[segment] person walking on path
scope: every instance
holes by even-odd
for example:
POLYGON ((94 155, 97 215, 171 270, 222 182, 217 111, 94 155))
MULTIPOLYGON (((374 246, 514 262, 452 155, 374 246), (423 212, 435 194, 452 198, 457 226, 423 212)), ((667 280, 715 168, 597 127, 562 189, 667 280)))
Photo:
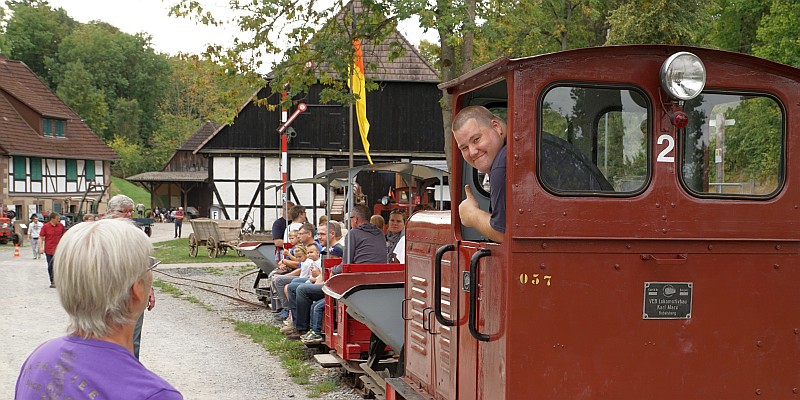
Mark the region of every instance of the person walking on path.
MULTIPOLYGON (((129 221, 134 211, 134 203, 132 199, 125 195, 120 194, 110 198, 108 205, 109 209, 105 219, 125 219, 129 221)), ((134 356, 138 359, 139 355, 144 312, 138 316, 133 332, 132 341, 133 339, 133 350, 134 356)), ((147 310, 150 311, 155 307, 155 297, 153 288, 150 286, 147 310)))
POLYGON ((181 236, 182 226, 182 222, 185 216, 184 212, 183 207, 179 207, 177 211, 176 210, 174 218, 175 234, 175 238, 180 238, 181 236))
POLYGON ((59 243, 66 230, 65 226, 60 223, 60 215, 53 211, 49 216, 49 221, 41 229, 39 234, 40 242, 40 252, 45 254, 48 267, 48 271, 50 282, 50 288, 55 288, 53 264, 53 258, 59 243))
POLYGON ((31 221, 29 224, 27 232, 32 249, 33 259, 39 259, 40 257, 39 239, 41 230, 43 225, 38 219, 38 214, 31 214, 31 221))
POLYGON ((65 234, 56 257, 58 293, 62 305, 70 318, 69 334, 46 342, 35 349, 22 366, 15 388, 15 399, 63 398, 183 400, 182 394, 165 380, 143 366, 133 355, 132 334, 137 316, 143 313, 148 304, 148 295, 153 283, 152 269, 160 263, 150 256, 152 246, 147 236, 129 221, 105 219, 91 224, 78 224, 65 234))

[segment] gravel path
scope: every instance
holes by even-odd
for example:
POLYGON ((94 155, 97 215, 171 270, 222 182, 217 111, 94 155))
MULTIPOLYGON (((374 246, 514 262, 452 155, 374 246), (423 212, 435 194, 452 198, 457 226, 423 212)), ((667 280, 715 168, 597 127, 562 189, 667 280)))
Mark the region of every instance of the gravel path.
MULTIPOLYGON (((181 391, 186 399, 265 399, 307 399, 307 388, 293 383, 282 368, 278 359, 234 330, 232 320, 271 323, 270 311, 237 302, 193 288, 176 286, 186 293, 199 299, 207 308, 156 291, 157 303, 153 311, 146 313, 142 337, 141 360, 144 365, 163 377, 181 391)), ((0 338, 4 339, 0 347, 0 399, 11 399, 21 364, 33 349, 46 340, 63 335, 68 319, 59 302, 55 289, 49 289, 45 260, 31 260, 29 247, 21 247, 21 257, 13 257, 13 246, 0 246, 0 291, 7 300, 0 311, 0 338)), ((241 264, 233 266, 200 264, 196 266, 163 266, 158 268, 170 274, 235 285, 237 278, 250 268, 241 264)), ((361 397, 346 387, 325 395, 323 399, 353 400, 361 397)), ((153 240, 171 239, 171 224, 155 224, 153 240)), ((315 366, 316 372, 312 382, 338 375, 339 369, 324 370, 315 366)), ((242 286, 251 288, 254 277, 247 277, 242 286)), ((174 281, 164 276, 156 274, 157 280, 174 281)))

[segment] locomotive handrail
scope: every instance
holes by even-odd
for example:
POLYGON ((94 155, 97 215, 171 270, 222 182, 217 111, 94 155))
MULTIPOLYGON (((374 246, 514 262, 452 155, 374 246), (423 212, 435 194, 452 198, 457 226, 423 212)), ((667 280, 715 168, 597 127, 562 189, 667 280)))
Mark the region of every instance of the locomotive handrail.
POLYGON ((470 262, 469 279, 469 307, 470 305, 468 325, 471 335, 478 340, 487 342, 490 340, 490 336, 479 332, 477 328, 477 299, 478 277, 478 264, 480 259, 491 255, 491 251, 488 249, 479 249, 471 258, 470 262))
POLYGON ((441 308, 442 286, 442 282, 441 275, 442 261, 444 254, 455 250, 455 245, 451 244, 446 244, 436 250, 434 264, 434 279, 433 283, 434 289, 434 311, 437 321, 444 326, 456 326, 456 321, 444 318, 441 308))
POLYGON ((428 317, 429 313, 427 315, 426 312, 431 309, 429 308, 431 307, 424 307, 422 311, 422 329, 431 333, 430 326, 430 322, 431 322, 428 317), (429 323, 427 327, 426 326, 426 319, 429 323))
POLYGON ((432 335, 438 335, 439 333, 433 331, 433 322, 431 319, 431 315, 435 314, 434 313, 434 310, 430 310, 425 318, 428 319, 428 332, 432 335))
POLYGON ((408 297, 401 302, 401 317, 402 319, 407 321, 412 319, 411 317, 407 317, 406 314, 406 302, 410 300, 408 297))

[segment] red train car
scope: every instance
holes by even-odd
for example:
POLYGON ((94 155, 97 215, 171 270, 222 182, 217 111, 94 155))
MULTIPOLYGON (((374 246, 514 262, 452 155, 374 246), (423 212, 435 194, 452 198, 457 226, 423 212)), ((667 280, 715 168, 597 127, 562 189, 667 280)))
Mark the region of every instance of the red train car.
MULTIPOLYGON (((750 56, 708 49, 655 45, 581 49, 520 59, 501 59, 441 86, 453 96, 455 112, 468 105, 483 105, 507 119, 506 231, 502 243, 493 243, 461 225, 458 211, 415 213, 407 227, 407 261, 404 308, 405 328, 404 373, 387 381, 387 399, 735 399, 800 397, 800 304, 798 300, 800 230, 797 221, 800 214, 800 140, 800 70, 750 56)), ((466 164, 454 145, 451 199, 464 199, 464 184, 469 184, 480 204, 488 209, 490 194, 483 187, 483 176, 466 164)))

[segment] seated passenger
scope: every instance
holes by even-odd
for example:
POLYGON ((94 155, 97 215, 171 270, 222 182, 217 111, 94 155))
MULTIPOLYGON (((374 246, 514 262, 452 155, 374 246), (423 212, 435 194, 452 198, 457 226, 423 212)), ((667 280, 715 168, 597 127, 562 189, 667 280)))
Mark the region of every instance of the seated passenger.
MULTIPOLYGON (((298 267, 300 266, 300 262, 306 260, 292 260, 287 258, 281 261, 285 266, 291 270, 288 274, 274 276, 271 280, 271 283, 279 297, 283 310, 279 316, 280 320, 288 318, 288 299, 285 294, 284 287, 290 283, 294 278, 298 277, 301 271, 298 267)), ((308 245, 316 245, 318 253, 321 253, 323 247, 315 240, 313 224, 308 223, 304 223, 300 229, 298 234, 299 238, 297 249, 303 249, 304 254, 308 245)))
POLYGON ((470 106, 461 110, 455 117, 452 128, 454 139, 465 161, 479 171, 488 174, 491 187, 490 194, 491 214, 480 208, 478 202, 473 197, 468 184, 464 188, 466 197, 459 206, 459 214, 462 225, 476 229, 484 236, 498 243, 502 242, 505 231, 506 173, 506 123, 487 109, 480 106, 470 106))
POLYGON ((398 262, 396 258, 396 248, 400 239, 404 237, 405 219, 405 214, 402 210, 396 209, 391 211, 386 235, 387 261, 389 263, 394 263, 398 262))
POLYGON ((384 230, 385 222, 384 218, 380 215, 376 214, 370 217, 370 223, 374 225, 383 231, 384 230))
MULTIPOLYGON (((344 240, 344 252, 343 261, 350 260, 350 264, 386 264, 386 252, 385 239, 381 231, 368 222, 370 217, 369 209, 363 205, 355 205, 350 214, 351 228, 344 240)), ((301 339, 318 343, 317 340, 321 341, 321 333, 310 329, 310 320, 313 303, 324 298, 322 287, 323 279, 318 277, 313 284, 308 282, 297 287, 295 297, 297 313, 295 321, 296 335, 288 336, 289 339, 301 339)), ((342 265, 333 268, 332 273, 336 274, 341 273, 342 265)))

